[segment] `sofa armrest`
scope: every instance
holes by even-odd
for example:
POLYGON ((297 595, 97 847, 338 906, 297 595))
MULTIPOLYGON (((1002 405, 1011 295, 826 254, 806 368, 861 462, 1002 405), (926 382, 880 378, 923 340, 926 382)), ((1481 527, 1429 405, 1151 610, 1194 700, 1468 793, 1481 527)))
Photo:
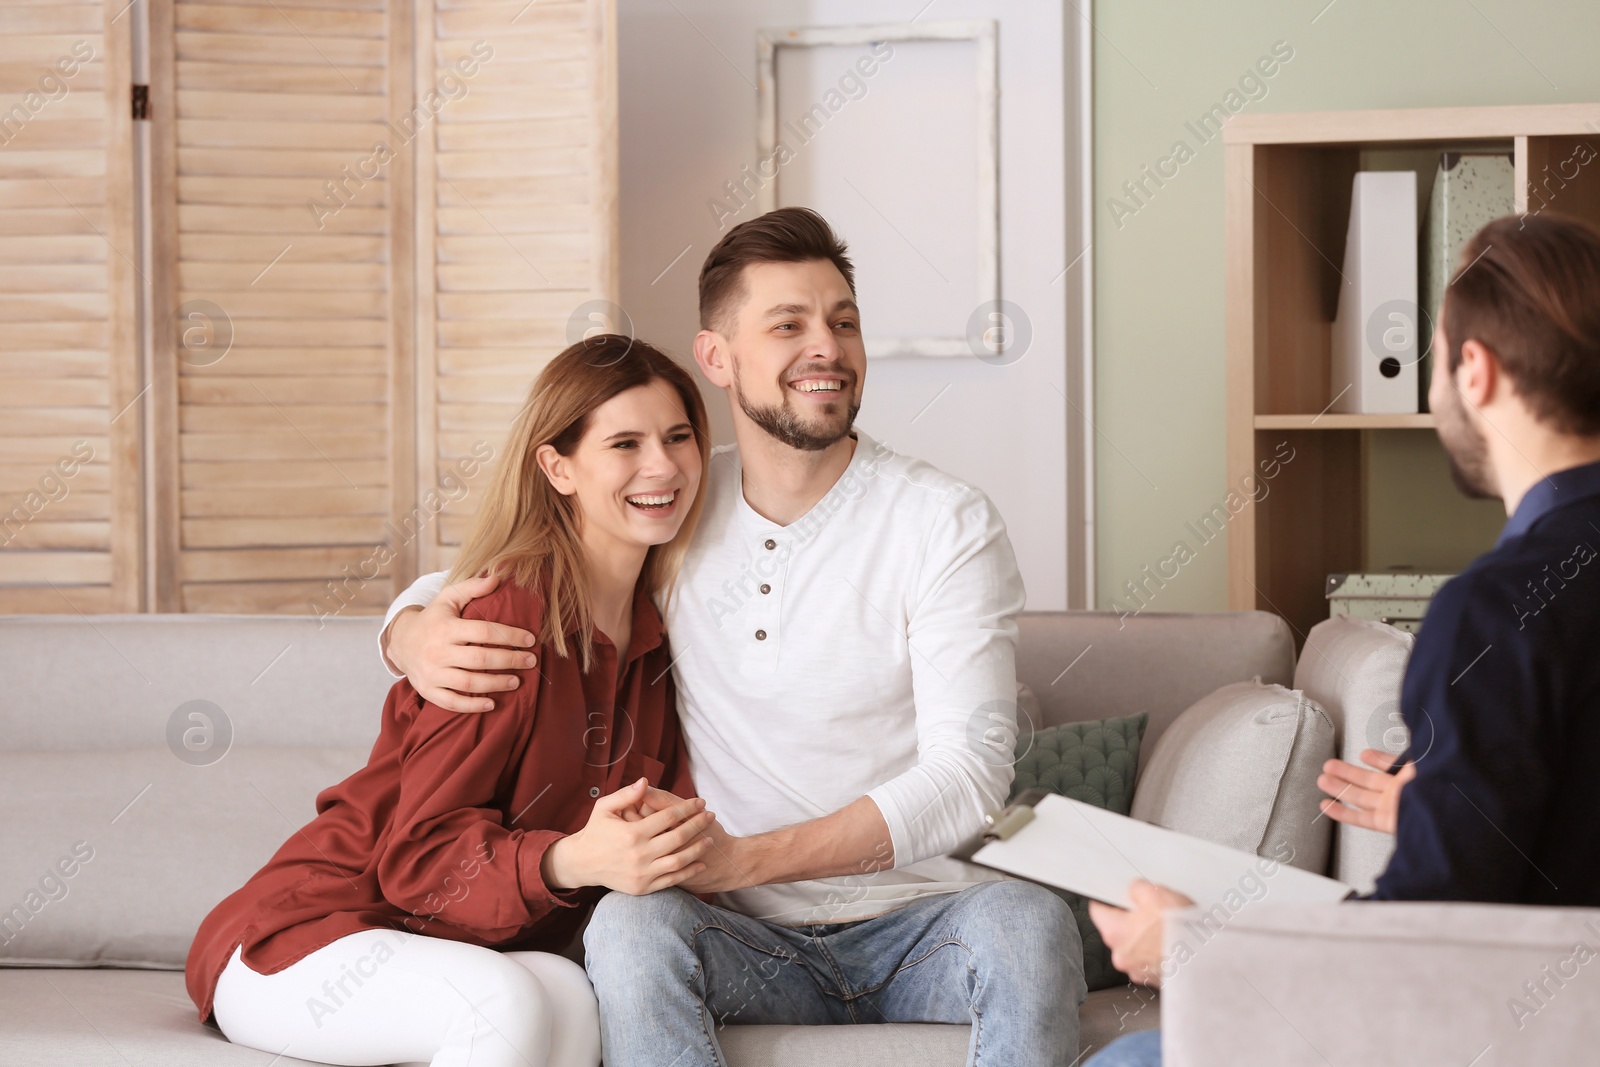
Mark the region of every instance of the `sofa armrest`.
POLYGON ((1235 916, 1220 929, 1199 927, 1197 910, 1170 913, 1165 924, 1167 976, 1162 988, 1163 1060, 1168 1067, 1325 1067, 1330 1064, 1431 1064, 1480 1067, 1589 1062, 1600 1047, 1600 1014, 1592 1010, 1600 991, 1600 910, 1477 905, 1351 902, 1338 905, 1259 905, 1235 916))

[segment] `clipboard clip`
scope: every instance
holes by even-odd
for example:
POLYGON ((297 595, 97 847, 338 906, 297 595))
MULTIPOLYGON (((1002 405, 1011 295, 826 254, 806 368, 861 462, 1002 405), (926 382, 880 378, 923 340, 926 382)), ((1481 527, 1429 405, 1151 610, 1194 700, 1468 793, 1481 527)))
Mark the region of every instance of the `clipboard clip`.
POLYGON ((1010 838, 1036 817, 1032 804, 1019 801, 1009 805, 1000 811, 986 817, 986 826, 981 835, 984 841, 1003 841, 1010 838))

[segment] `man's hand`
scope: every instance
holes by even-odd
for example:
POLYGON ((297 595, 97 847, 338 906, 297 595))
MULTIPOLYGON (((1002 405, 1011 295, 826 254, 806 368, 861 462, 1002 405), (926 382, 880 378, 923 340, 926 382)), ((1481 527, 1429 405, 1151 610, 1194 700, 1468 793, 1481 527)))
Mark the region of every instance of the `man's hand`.
POLYGON ((404 673, 422 699, 453 712, 485 712, 494 709, 494 700, 470 695, 509 691, 520 683, 516 676, 499 672, 534 668, 538 657, 525 649, 535 645, 535 636, 526 630, 481 620, 464 620, 460 615, 468 603, 493 591, 501 581, 498 575, 488 575, 448 585, 425 609, 407 608, 394 618, 381 639, 384 655, 395 669, 404 673))
POLYGON ((1130 883, 1129 894, 1134 908, 1122 909, 1094 901, 1089 902, 1090 915, 1106 944, 1112 951, 1111 962, 1116 969, 1126 974, 1135 982, 1157 988, 1161 983, 1162 939, 1162 914, 1165 910, 1192 906, 1194 902, 1182 894, 1143 880, 1130 883))
POLYGON ((1337 759, 1327 761, 1317 781, 1318 787, 1331 796, 1320 801, 1322 812, 1336 821, 1389 834, 1396 833, 1399 800, 1402 788, 1416 776, 1415 763, 1408 763, 1395 774, 1386 773, 1397 757, 1378 750, 1368 749, 1359 754, 1362 761, 1377 770, 1371 770, 1337 759))
MULTIPOLYGON (((713 822, 702 831, 707 841, 706 850, 697 856, 701 870, 679 884, 681 888, 695 894, 712 894, 734 889, 750 887, 756 883, 743 867, 747 839, 730 836, 719 822, 713 822)), ((642 819, 686 802, 667 791, 651 787, 646 792, 637 812, 623 816, 629 819, 642 819)))

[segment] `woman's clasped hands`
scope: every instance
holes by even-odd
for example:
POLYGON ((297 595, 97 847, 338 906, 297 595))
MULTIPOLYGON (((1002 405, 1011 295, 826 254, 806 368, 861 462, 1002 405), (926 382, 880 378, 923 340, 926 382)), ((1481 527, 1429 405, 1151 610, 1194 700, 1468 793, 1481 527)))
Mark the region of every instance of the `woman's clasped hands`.
POLYGON ((584 828, 555 842, 546 850, 541 867, 545 883, 552 889, 602 886, 632 895, 642 895, 683 883, 706 869, 701 858, 714 842, 707 832, 717 821, 700 797, 681 801, 654 811, 644 805, 649 782, 642 778, 597 800, 584 828))

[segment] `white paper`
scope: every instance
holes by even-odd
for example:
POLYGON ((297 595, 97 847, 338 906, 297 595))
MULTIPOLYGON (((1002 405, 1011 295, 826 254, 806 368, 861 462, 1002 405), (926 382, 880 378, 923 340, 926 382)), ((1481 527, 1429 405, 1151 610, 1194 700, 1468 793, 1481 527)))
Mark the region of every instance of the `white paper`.
POLYGON ((1127 893, 1130 882, 1139 878, 1179 891, 1205 909, 1220 903, 1237 912, 1237 901, 1286 903, 1335 902, 1354 892, 1349 885, 1283 863, 1159 827, 1052 793, 1035 804, 1035 818, 1007 840, 987 843, 971 857, 976 863, 1121 907, 1131 906, 1127 893))

